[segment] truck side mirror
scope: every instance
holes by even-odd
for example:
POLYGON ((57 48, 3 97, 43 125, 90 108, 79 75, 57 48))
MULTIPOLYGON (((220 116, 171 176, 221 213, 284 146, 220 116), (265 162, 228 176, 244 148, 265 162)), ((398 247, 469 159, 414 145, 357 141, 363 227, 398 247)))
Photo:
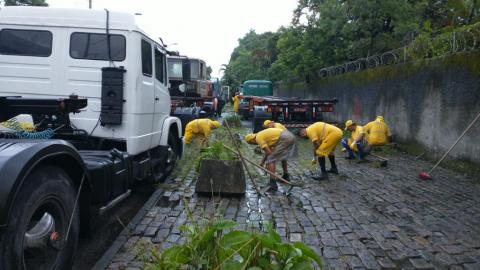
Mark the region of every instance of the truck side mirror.
POLYGON ((191 72, 190 61, 187 59, 183 59, 182 64, 182 80, 185 82, 190 81, 191 76, 191 72))

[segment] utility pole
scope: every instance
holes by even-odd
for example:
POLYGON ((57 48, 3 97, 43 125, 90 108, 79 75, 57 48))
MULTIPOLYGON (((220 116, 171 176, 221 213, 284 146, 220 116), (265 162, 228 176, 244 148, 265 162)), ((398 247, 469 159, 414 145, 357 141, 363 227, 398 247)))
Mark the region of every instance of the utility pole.
POLYGON ((89 0, 89 9, 92 9, 92 0, 89 0))

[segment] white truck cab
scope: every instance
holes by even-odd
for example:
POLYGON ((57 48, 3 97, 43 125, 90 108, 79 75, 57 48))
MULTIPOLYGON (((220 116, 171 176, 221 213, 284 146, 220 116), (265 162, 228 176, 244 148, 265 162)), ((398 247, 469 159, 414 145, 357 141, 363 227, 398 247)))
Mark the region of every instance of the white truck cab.
POLYGON ((182 136, 181 124, 178 118, 170 117, 170 98, 168 88, 168 75, 166 53, 163 47, 138 27, 133 14, 95 10, 61 9, 42 7, 6 7, 0 9, 0 96, 19 96, 31 98, 54 98, 67 97, 73 94, 88 99, 88 106, 79 113, 70 115, 72 125, 87 132, 93 137, 123 142, 129 155, 136 155, 160 145, 167 145, 169 134, 175 129, 175 136, 182 136), (108 99, 117 98, 117 104, 110 104, 108 99), (111 67, 114 73, 107 73, 111 67))

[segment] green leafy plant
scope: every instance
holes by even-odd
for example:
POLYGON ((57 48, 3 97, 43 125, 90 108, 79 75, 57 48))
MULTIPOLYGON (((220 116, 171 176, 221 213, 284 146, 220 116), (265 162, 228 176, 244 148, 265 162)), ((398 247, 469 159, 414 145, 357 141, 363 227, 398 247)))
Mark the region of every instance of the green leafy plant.
POLYGON ((222 142, 217 140, 217 141, 212 142, 210 146, 206 148, 204 148, 200 150, 200 154, 197 158, 196 163, 196 167, 197 173, 199 170, 200 162, 203 160, 211 159, 216 160, 234 160, 235 158, 232 153, 225 148, 222 142))
POLYGON ((203 226, 198 222, 181 226, 181 231, 186 240, 184 244, 172 246, 160 253, 157 248, 143 249, 141 258, 145 263, 145 269, 151 270, 164 269, 175 269, 252 270, 270 269, 275 270, 291 270, 300 269, 304 270, 313 269, 315 264, 322 268, 322 260, 313 250, 301 242, 289 243, 283 243, 279 235, 269 223, 266 227, 266 232, 251 232, 232 229, 237 225, 234 221, 212 218, 203 226))

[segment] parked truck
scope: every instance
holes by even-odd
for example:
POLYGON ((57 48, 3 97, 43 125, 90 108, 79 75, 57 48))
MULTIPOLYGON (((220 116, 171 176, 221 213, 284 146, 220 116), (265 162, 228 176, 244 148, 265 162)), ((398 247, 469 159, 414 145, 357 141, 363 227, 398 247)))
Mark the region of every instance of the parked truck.
POLYGON ((213 101, 215 97, 212 82, 207 79, 206 64, 202 59, 192 58, 175 54, 167 56, 170 88, 169 89, 172 101, 171 111, 171 115, 175 116, 180 118, 182 123, 183 127, 190 121, 196 118, 215 115, 213 101))
POLYGON ((129 195, 138 183, 149 183, 161 181, 173 170, 176 161, 182 154, 181 123, 178 118, 170 116, 171 101, 168 89, 167 58, 165 48, 147 35, 136 25, 134 15, 116 12, 32 7, 8 7, 0 9, 0 121, 4 127, 0 132, 0 269, 70 269, 79 236, 94 231, 95 217, 109 214, 109 210, 129 195), (18 122, 25 121, 16 115, 28 115, 34 130, 28 130, 18 122))
MULTIPOLYGON (((273 82, 266 80, 246 80, 241 86, 241 95, 246 96, 252 96, 258 97, 273 96, 273 82)), ((249 98, 245 98, 247 99, 242 99, 239 105, 238 113, 245 119, 250 119, 253 115, 253 110, 250 106, 249 98)))
POLYGON ((333 113, 335 104, 338 103, 336 99, 327 100, 315 99, 307 99, 280 97, 273 96, 273 83, 269 81, 257 80, 249 80, 242 83, 242 94, 243 98, 239 108, 239 113, 245 117, 252 118, 252 126, 254 133, 263 129, 263 122, 268 119, 284 124, 287 128, 303 128, 317 121, 324 121, 323 113, 333 113))

